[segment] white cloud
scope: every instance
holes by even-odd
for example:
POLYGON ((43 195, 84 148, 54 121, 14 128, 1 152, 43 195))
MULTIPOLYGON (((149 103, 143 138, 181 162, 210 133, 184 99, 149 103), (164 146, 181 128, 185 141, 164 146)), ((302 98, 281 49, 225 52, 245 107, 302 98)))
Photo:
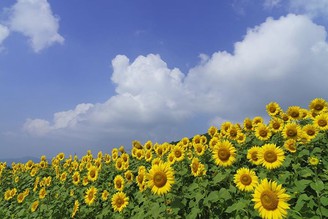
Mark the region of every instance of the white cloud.
POLYGON ((8 37, 10 32, 8 28, 8 27, 5 26, 0 24, 0 45, 2 44, 4 40, 8 37))
POLYGON ((275 20, 270 18, 260 25, 248 30, 243 40, 235 44, 234 53, 219 51, 209 56, 204 54, 200 55, 201 62, 185 75, 175 68, 170 70, 159 55, 138 56, 132 63, 125 55, 118 55, 112 60, 113 72, 111 79, 116 84, 116 95, 111 97, 104 103, 80 105, 73 110, 54 114, 53 123, 43 120, 28 120, 25 124, 25 130, 31 134, 62 134, 102 139, 106 142, 115 140, 117 144, 124 144, 128 141, 135 139, 143 140, 150 139, 158 141, 177 139, 187 135, 191 136, 196 133, 203 133, 213 121, 231 120, 235 122, 244 118, 265 114, 265 105, 271 101, 276 101, 283 106, 296 105, 302 105, 306 107, 310 100, 316 97, 322 97, 328 99, 327 75, 328 67, 328 45, 326 41, 327 32, 323 27, 316 24, 305 16, 291 15, 275 20))
POLYGON ((35 52, 39 52, 43 49, 50 46, 55 43, 64 43, 64 38, 58 33, 59 25, 59 18, 52 13, 50 5, 47 0, 17 0, 17 4, 13 5, 9 11, 10 17, 9 15, 8 25, 10 30, 18 32, 28 37, 30 41, 32 47, 35 52))

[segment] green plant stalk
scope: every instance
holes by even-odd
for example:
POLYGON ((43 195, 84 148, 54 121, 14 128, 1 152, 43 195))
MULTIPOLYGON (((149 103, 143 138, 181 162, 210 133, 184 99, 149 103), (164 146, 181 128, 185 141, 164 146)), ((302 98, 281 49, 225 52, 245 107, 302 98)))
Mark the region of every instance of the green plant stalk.
MULTIPOLYGON (((321 207, 320 195, 319 194, 317 190, 316 193, 316 197, 318 204, 318 208, 320 213, 319 217, 320 215, 320 219, 323 219, 321 207)), ((315 170, 315 183, 319 182, 318 181, 318 169, 316 165, 315 170)))

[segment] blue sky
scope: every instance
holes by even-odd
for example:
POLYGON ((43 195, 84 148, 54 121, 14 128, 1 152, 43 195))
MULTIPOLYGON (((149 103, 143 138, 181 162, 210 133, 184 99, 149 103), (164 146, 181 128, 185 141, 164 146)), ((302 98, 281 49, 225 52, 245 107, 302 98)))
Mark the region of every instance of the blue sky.
POLYGON ((223 121, 242 122, 245 117, 265 116, 265 104, 275 100, 285 109, 292 105, 299 105, 306 108, 311 100, 316 97, 328 98, 328 66, 327 21, 328 0, 297 0, 293 1, 269 0, 254 1, 248 0, 217 0, 194 1, 181 0, 151 1, 99 0, 95 1, 77 0, 64 1, 44 0, 5 0, 0 2, 0 124, 0 136, 1 158, 45 155, 50 158, 60 152, 82 156, 89 149, 96 153, 100 150, 108 153, 114 147, 122 145, 129 148, 132 140, 139 140, 143 143, 147 140, 160 143, 204 133, 210 125, 219 126, 223 121))

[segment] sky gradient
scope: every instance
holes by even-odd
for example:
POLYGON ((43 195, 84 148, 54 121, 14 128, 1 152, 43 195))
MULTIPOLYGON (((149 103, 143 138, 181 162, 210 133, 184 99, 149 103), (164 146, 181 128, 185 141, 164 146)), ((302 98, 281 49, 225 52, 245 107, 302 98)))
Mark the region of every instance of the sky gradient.
POLYGON ((99 0, 95 1, 77 0, 64 1, 46 0, 5 0, 0 2, 0 124, 0 159, 45 155, 50 158, 61 152, 81 156, 89 149, 95 153, 99 151, 110 152, 113 147, 125 146, 130 149, 132 140, 139 140, 142 144, 149 140, 160 143, 177 140, 206 132, 210 125, 220 126, 223 121, 242 122, 245 117, 266 116, 265 105, 272 101, 278 102, 285 111, 290 106, 297 105, 306 108, 311 100, 318 97, 328 100, 328 44, 327 40, 328 16, 328 0, 264 0, 258 1, 242 0, 213 0, 197 1, 177 0, 155 1, 99 0))

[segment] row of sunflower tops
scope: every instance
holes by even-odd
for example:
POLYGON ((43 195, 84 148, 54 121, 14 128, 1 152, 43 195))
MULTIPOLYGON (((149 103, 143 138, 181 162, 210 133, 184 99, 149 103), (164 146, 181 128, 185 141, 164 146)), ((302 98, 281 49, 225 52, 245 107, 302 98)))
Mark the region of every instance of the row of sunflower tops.
POLYGON ((49 161, 44 155, 39 162, 13 163, 9 167, 5 162, 0 162, 0 217, 7 218, 14 216, 18 218, 124 218, 128 217, 135 218, 257 218, 323 218, 328 215, 328 146, 328 105, 325 99, 317 98, 310 102, 308 109, 297 106, 291 106, 284 112, 276 101, 265 105, 270 120, 265 124, 263 117, 245 118, 242 124, 227 122, 222 123, 219 127, 211 126, 206 134, 183 138, 177 142, 159 144, 148 141, 143 144, 138 141, 133 141, 130 153, 122 146, 107 153, 100 151, 94 156, 90 150, 82 158, 62 153, 58 154, 49 161))

